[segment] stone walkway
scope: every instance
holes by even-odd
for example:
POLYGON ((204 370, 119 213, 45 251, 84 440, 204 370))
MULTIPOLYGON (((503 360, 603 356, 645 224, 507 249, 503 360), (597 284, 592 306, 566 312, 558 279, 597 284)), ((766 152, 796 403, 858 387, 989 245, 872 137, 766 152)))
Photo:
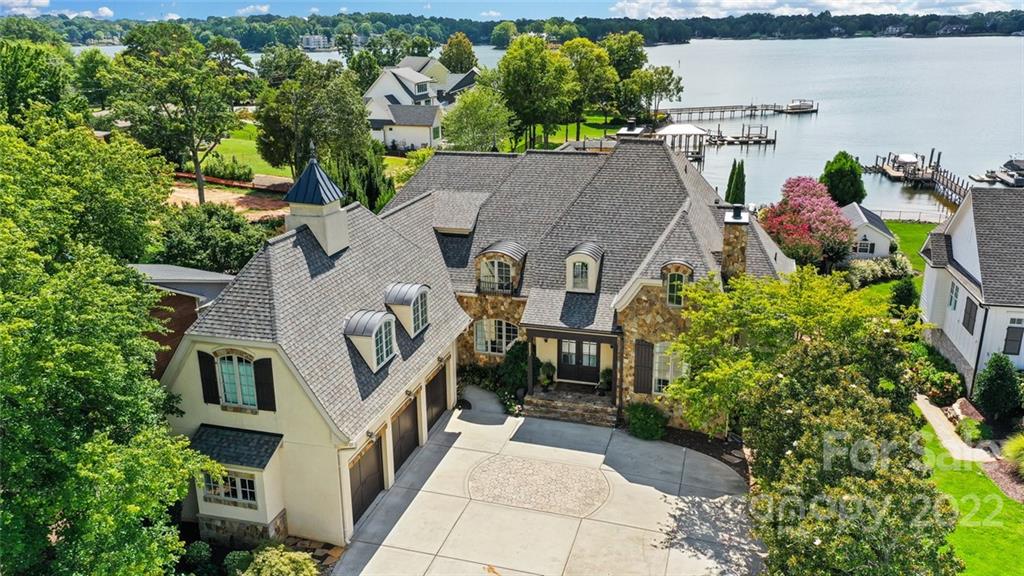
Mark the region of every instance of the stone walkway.
POLYGON ((915 400, 923 415, 932 427, 941 443, 954 459, 966 461, 989 462, 996 460, 989 452, 977 448, 973 448, 966 444, 956 432, 955 428, 938 407, 932 405, 925 395, 918 395, 915 400))
POLYGON ((710 574, 744 576, 760 572, 762 547, 750 537, 744 480, 726 465, 699 452, 661 442, 644 442, 618 430, 556 421, 506 416, 484 396, 468 390, 474 409, 447 414, 432 431, 429 439, 400 470, 394 486, 381 496, 356 527, 353 540, 332 573, 336 576, 369 575, 517 576, 526 574, 595 576, 608 575, 698 576, 710 574))

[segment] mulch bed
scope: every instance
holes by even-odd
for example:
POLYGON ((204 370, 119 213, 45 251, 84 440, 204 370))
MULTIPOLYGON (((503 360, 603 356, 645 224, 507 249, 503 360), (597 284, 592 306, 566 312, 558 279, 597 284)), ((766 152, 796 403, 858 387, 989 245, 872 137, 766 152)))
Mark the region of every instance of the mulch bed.
POLYGON ((1016 474, 1016 465, 1006 460, 996 460, 998 461, 984 463, 983 467, 986 473, 999 488, 1011 499, 1024 503, 1024 484, 1016 474))
POLYGON ((742 476, 749 483, 750 478, 747 461, 744 455, 742 443, 728 439, 721 439, 708 436, 698 432, 669 427, 666 431, 663 441, 697 451, 721 461, 742 476))

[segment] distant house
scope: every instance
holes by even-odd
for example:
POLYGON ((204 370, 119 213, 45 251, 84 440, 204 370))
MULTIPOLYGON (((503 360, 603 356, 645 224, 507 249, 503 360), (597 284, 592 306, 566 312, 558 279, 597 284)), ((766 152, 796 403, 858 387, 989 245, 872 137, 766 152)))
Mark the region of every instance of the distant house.
POLYGON ((314 34, 300 35, 300 47, 305 50, 323 50, 331 48, 333 45, 330 39, 324 35, 314 34))
POLYGON ((850 222, 856 233, 851 257, 859 259, 885 257, 890 255, 896 238, 880 216, 857 203, 851 203, 841 208, 843 214, 850 222))
POLYGON ((939 29, 936 34, 940 36, 956 35, 965 34, 967 31, 967 25, 963 24, 948 24, 939 29))
POLYGON ((407 67, 385 68, 377 79, 364 93, 364 97, 373 100, 385 100, 391 104, 418 105, 437 105, 437 82, 429 76, 407 67))
POLYGON ((937 326, 925 334, 930 342, 947 358, 955 364, 971 389, 977 372, 984 367, 993 353, 1007 354, 1018 369, 1024 369, 1022 342, 1024 338, 1024 195, 1018 190, 998 188, 974 188, 953 216, 931 233, 921 253, 927 263, 920 303, 924 320, 937 326))
POLYGON ((898 36, 904 34, 908 28, 905 26, 888 26, 883 30, 882 35, 887 36, 898 36))
POLYGON ((453 104, 458 94, 473 87, 479 72, 475 67, 466 73, 455 73, 450 71, 438 60, 432 57, 406 56, 398 63, 398 67, 406 67, 428 76, 433 79, 437 87, 437 97, 440 103, 445 106, 453 104))
POLYGON ((441 126, 442 113, 440 106, 425 106, 394 104, 386 104, 375 101, 369 107, 370 111, 369 120, 372 137, 382 142, 387 148, 403 150, 437 146, 442 137, 441 126))

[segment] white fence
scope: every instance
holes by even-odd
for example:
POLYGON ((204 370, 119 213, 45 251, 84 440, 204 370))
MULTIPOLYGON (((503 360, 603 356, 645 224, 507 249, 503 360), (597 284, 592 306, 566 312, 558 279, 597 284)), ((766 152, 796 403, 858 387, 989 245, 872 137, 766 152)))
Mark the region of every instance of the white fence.
POLYGON ((925 211, 903 210, 877 209, 868 207, 868 209, 877 214, 884 220, 906 221, 936 223, 936 224, 944 222, 952 213, 948 211, 925 211))

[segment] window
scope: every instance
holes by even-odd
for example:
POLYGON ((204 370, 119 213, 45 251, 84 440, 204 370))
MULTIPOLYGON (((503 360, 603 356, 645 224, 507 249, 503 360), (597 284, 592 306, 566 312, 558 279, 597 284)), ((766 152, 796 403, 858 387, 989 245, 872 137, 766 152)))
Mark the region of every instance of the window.
POLYGON ((474 326, 475 332, 475 348, 477 352, 493 354, 504 354, 518 338, 518 326, 509 322, 497 319, 486 319, 477 321, 474 326))
POLYGON ((950 290, 948 307, 953 310, 957 309, 959 294, 959 285, 954 282, 951 285, 950 290))
POLYGON ((870 254, 874 253, 875 244, 867 242, 858 242, 856 250, 857 253, 866 254, 870 254))
POLYGON ((427 90, 427 83, 423 82, 416 84, 416 92, 419 93, 425 93, 427 90))
POLYGON ((441 128, 438 126, 436 126, 432 128, 432 135, 434 139, 440 139, 441 132, 441 128))
POLYGON ((969 333, 973 335, 976 321, 977 305, 969 296, 966 301, 962 323, 964 327, 969 333))
POLYGON ((576 363, 576 340, 562 340, 560 343, 560 364, 575 365, 576 363))
POLYGON ((1009 355, 1020 355, 1022 347, 1022 340, 1024 340, 1024 318, 1012 318, 1009 322, 1004 343, 1003 353, 1009 355))
POLYGON ((585 262, 573 262, 573 274, 572 285, 573 289, 587 289, 589 285, 589 265, 585 262))
POLYGON ((511 267, 509 263, 498 260, 485 260, 482 264, 480 276, 481 280, 481 289, 484 291, 500 291, 504 292, 511 291, 511 267))
POLYGON ((208 474, 204 474, 204 489, 207 496, 211 496, 219 500, 229 500, 254 503, 257 501, 255 480, 240 473, 228 471, 222 479, 215 479, 208 474))
POLYGON ((598 343, 594 342, 588 342, 584 341, 582 344, 582 365, 585 367, 598 367, 598 343))
POLYGON ((375 361, 378 368, 384 365, 394 354, 394 325, 392 320, 387 320, 378 327, 374 335, 375 353, 375 361))
POLYGON ((666 278, 666 283, 667 301, 669 305, 677 306, 681 306, 683 302, 682 290, 687 280, 687 276, 681 273, 669 273, 666 278))
POLYGON ((252 361, 246 358, 235 355, 226 355, 218 357, 218 373, 222 391, 222 403, 229 405, 257 408, 257 402, 254 373, 252 361))
POLYGON ((427 298, 427 293, 423 292, 417 296, 413 303, 412 309, 413 323, 413 333, 418 334, 428 323, 427 298))
POLYGON ((654 349, 653 385, 652 388, 654 394, 662 394, 671 382, 685 375, 688 371, 688 367, 682 363, 673 355, 669 353, 670 342, 656 343, 654 349))

